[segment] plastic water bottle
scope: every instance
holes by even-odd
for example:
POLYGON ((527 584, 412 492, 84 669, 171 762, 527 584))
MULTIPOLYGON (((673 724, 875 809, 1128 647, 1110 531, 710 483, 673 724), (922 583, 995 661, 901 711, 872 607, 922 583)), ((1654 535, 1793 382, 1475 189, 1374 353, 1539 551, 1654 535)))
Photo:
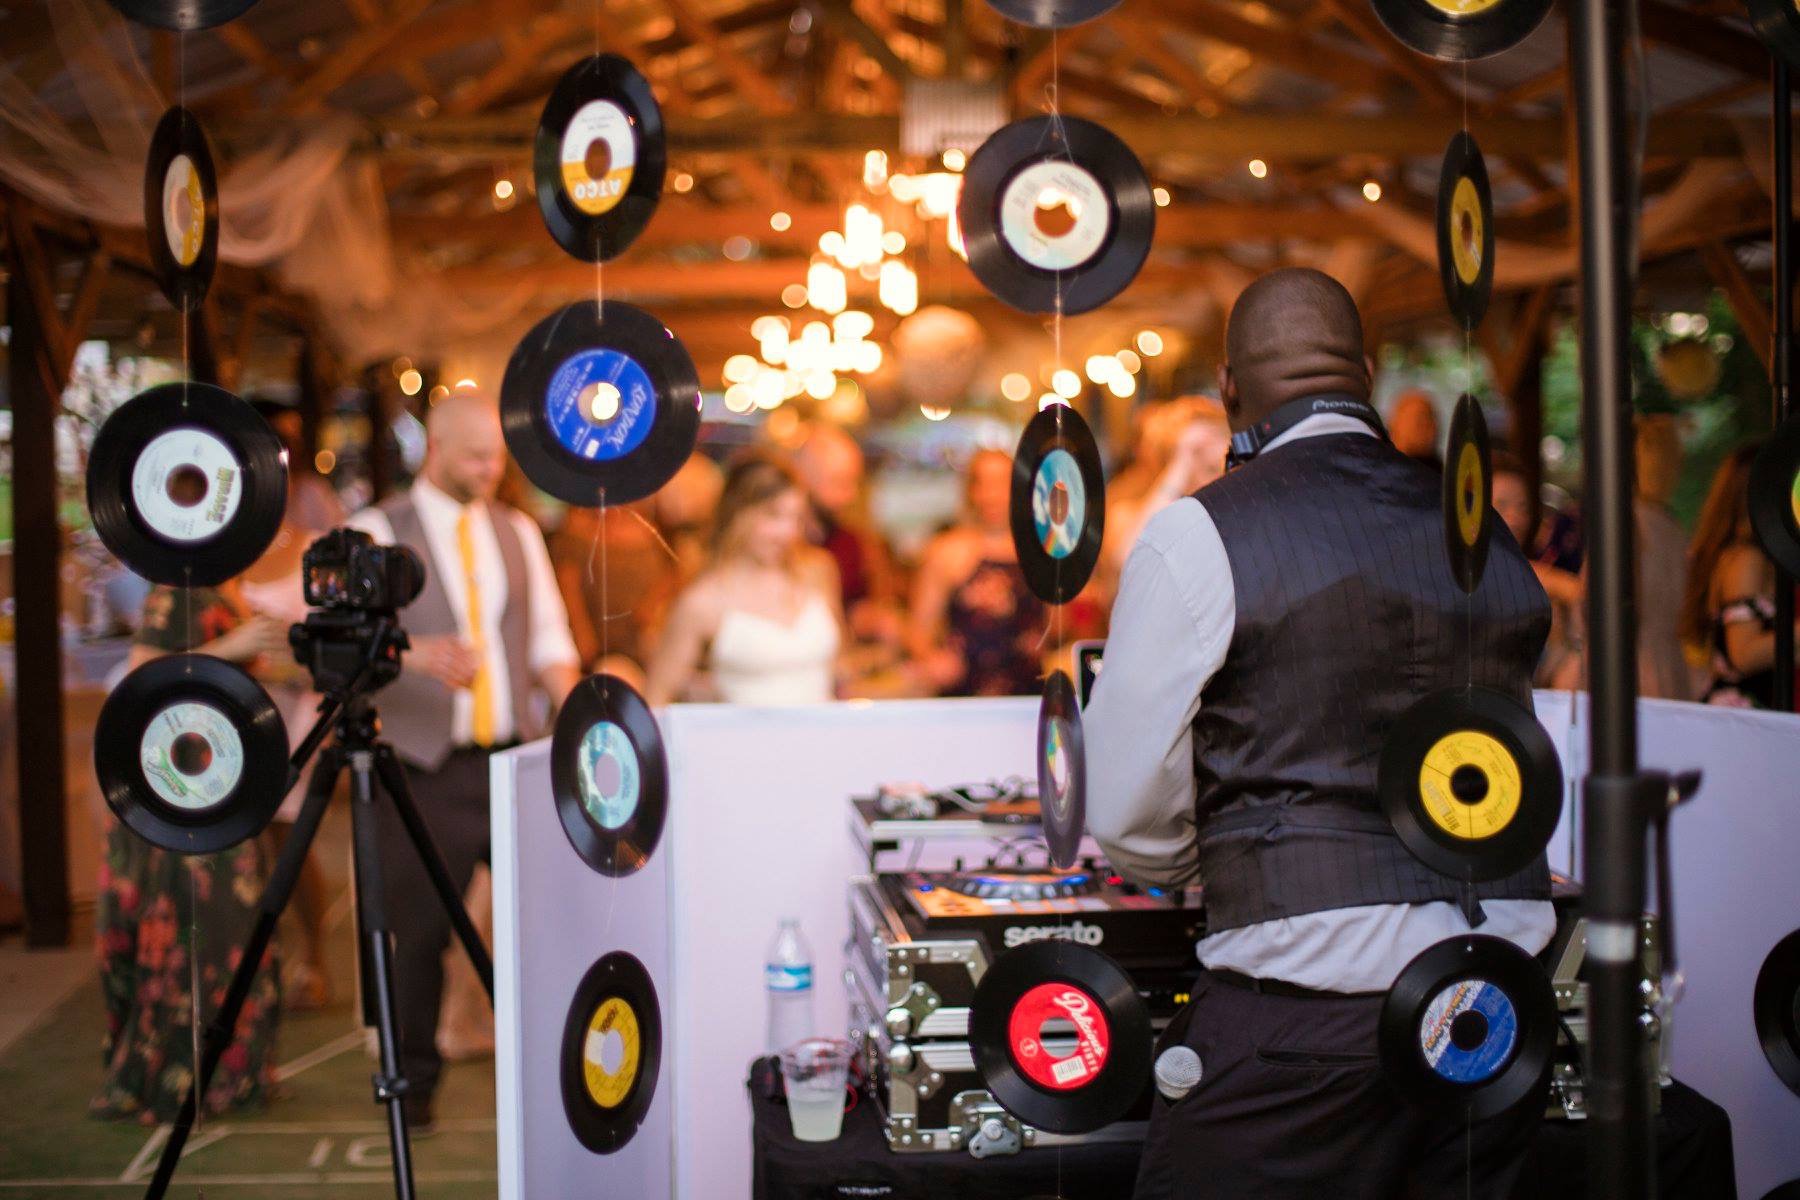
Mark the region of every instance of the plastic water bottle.
POLYGON ((798 918, 782 918, 767 954, 765 962, 765 985, 768 1001, 766 1053, 772 1055, 814 1034, 813 1019, 812 961, 809 947, 801 931, 798 918))

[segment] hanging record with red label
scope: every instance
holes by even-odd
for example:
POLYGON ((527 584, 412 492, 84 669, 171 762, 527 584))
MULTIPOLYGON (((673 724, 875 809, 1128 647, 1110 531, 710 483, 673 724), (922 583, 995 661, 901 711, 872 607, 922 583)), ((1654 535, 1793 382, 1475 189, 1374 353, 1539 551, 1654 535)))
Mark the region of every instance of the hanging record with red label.
POLYGON ((113 6, 124 15, 147 26, 178 32, 188 32, 215 27, 237 18, 254 6, 259 0, 110 0, 113 6))
POLYGON ((1450 425, 1441 495, 1446 551, 1452 577, 1463 592, 1473 594, 1480 584, 1487 560, 1492 519, 1491 453, 1485 416, 1477 399, 1466 393, 1458 400, 1450 425))
POLYGON ((209 145, 196 117, 178 105, 167 110, 154 131, 144 176, 144 210, 149 256, 159 287, 178 311, 191 313, 203 303, 216 267, 219 237, 219 209, 215 169, 209 145))
POLYGON ((1129 147, 1105 127, 1079 118, 1055 115, 1010 122, 990 136, 968 161, 957 212, 970 268, 990 293, 1016 308, 1029 313, 1083 313, 1106 303, 1129 285, 1147 258, 1154 234, 1155 204, 1147 175, 1129 147))
POLYGON ((1786 61, 1791 68, 1800 69, 1800 10, 1792 0, 1748 0, 1748 12, 1753 29, 1769 49, 1786 61))
POLYGON ((609 53, 583 59, 561 77, 546 103, 534 138, 534 174, 540 211, 554 239, 571 255, 588 263, 616 258, 636 239, 653 215, 661 196, 667 164, 663 117, 647 80, 627 59, 609 53))
POLYGON ((94 757, 96 776, 108 807, 124 825, 155 846, 181 853, 207 853, 226 849, 262 831, 289 790, 288 737, 281 715, 263 689, 240 667, 206 655, 178 654, 155 658, 128 674, 107 697, 95 726, 94 757))
POLYGON ((1045 681, 1037 724, 1037 776, 1041 825, 1051 861, 1056 867, 1066 869, 1076 864, 1085 828, 1085 747, 1080 713, 1073 683, 1066 673, 1057 669, 1045 681))
POLYGON ((1068 1134, 1091 1132, 1122 1118, 1149 1086, 1153 1037, 1148 1011, 1131 978, 1103 952, 1066 939, 1047 939, 1007 950, 989 967, 970 1002, 969 1037, 978 1072, 997 1102, 1021 1121, 1046 1131, 1068 1134))
POLYGON ((630 685, 613 675, 589 676, 576 686, 559 711, 551 747, 552 787, 560 822, 574 849, 591 868, 607 876, 622 877, 639 871, 656 849, 665 822, 669 774, 660 730, 648 705, 630 685))
POLYGON ((156 386, 127 401, 106 418, 90 451, 86 482, 88 505, 96 532, 109 550, 134 572, 153 582, 182 587, 212 586, 239 574, 261 556, 278 531, 287 500, 287 465, 281 439, 249 404, 224 389, 200 383, 173 383, 156 386))
POLYGON ((1436 208, 1437 254, 1441 280, 1448 308, 1460 327, 1469 333, 1479 326, 1490 301, 1495 267, 1495 237, 1491 190, 1483 156, 1475 140, 1465 130, 1452 136, 1441 165, 1436 208))
POLYGON ((1560 820, 1563 792, 1562 770, 1552 742, 1529 708, 1510 696, 1492 689, 1457 687, 1431 693, 1407 709, 1392 724, 1379 758, 1377 788, 1386 815, 1407 849, 1428 866, 1459 881, 1474 882, 1503 878, 1531 865, 1543 853, 1560 820))
POLYGON ((1765 552, 1789 576, 1800 577, 1800 415, 1785 420, 1756 455, 1748 480, 1748 505, 1752 529, 1765 552))
POLYGON ((502 381, 501 416, 507 445, 529 479, 548 494, 574 505, 626 504, 654 493, 687 461, 699 433, 700 385, 694 364, 679 340, 654 316, 621 301, 578 301, 547 317, 524 336, 514 350, 502 381))
POLYGON ((571 1129, 584 1147, 600 1155, 616 1152, 632 1139, 647 1113, 656 1093, 662 1059, 662 1025, 659 1000, 653 981, 641 961, 626 951, 613 951, 595 962, 578 984, 566 1017, 560 1056, 560 1080, 563 1105, 571 1129))
POLYGON ((1767 1061, 1779 1079, 1792 1091, 1800 1096, 1800 930, 1795 930, 1776 943, 1763 962, 1755 983, 1752 1006, 1757 1037, 1767 1061))
POLYGON ((1466 935, 1443 940, 1426 949, 1403 968, 1384 999, 1379 1020, 1378 1049, 1384 1075, 1407 1101, 1422 1111, 1480 1120, 1499 1114, 1525 1098, 1547 1077, 1556 1035, 1556 1005, 1550 978, 1537 962, 1511 941, 1484 935, 1466 935))
POLYGON ((1373 0, 1373 7, 1380 20, 1397 39, 1416 52, 1447 61, 1465 61, 1485 58, 1512 48, 1536 29, 1550 10, 1552 0, 1373 0))
POLYGON ((1095 19, 1111 11, 1120 4, 1122 0, 988 0, 990 7, 1010 21, 1040 29, 1063 29, 1095 19))
POLYGON ((1071 407, 1057 402, 1039 411, 1027 424, 1014 455, 1010 515, 1011 531, 1021 571, 1034 594, 1047 603, 1059 606, 1074 598, 1086 585, 1098 560, 1104 530, 1105 486, 1099 454, 1087 422, 1071 407))

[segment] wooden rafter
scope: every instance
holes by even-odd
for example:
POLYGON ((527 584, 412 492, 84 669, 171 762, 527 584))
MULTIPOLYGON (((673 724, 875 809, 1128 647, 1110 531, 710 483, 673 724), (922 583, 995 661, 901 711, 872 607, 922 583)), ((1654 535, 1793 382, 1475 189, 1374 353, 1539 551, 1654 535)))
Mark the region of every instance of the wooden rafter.
POLYGON ((729 78, 740 93, 765 115, 779 115, 793 111, 792 103, 759 67, 747 61, 710 19, 698 11, 690 0, 663 0, 679 30, 707 49, 716 68, 729 78))
POLYGON ((332 92, 354 79, 431 7, 433 0, 397 0, 396 4, 380 20, 357 31, 329 53, 322 64, 310 75, 295 86, 281 101, 278 111, 287 117, 316 112, 332 92))
POLYGON ((860 16, 848 0, 804 0, 805 7, 827 26, 856 44, 878 64, 886 76, 903 85, 913 76, 911 69, 882 35, 860 16))
POLYGON ((1728 245, 1719 241, 1709 241, 1700 247, 1700 258, 1708 273, 1725 294, 1745 336, 1766 371, 1771 369, 1773 346, 1773 325, 1768 306, 1762 299, 1758 288, 1745 271, 1728 245))

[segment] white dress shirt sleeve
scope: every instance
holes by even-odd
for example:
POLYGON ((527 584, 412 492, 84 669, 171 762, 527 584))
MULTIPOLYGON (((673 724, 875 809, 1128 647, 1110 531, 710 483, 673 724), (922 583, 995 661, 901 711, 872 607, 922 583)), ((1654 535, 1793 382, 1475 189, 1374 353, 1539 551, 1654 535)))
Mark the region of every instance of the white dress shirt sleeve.
POLYGON ((369 534, 377 544, 386 545, 393 544, 395 538, 393 528, 386 514, 377 508, 370 507, 361 510, 350 516, 344 523, 348 526, 369 534))
POLYGON ((522 512, 515 511, 510 514, 526 561, 531 601, 529 666, 534 678, 548 668, 559 666, 579 667, 580 659, 572 638, 567 611, 549 558, 543 533, 532 519, 522 512))
POLYGON ((1191 724, 1199 710, 1202 689, 1225 661, 1235 626, 1235 595, 1228 557, 1214 523, 1202 505, 1189 498, 1168 506, 1147 522, 1124 567, 1098 679, 1083 718, 1087 770, 1088 826, 1118 872, 1144 885, 1176 886, 1194 883, 1198 876, 1191 724))

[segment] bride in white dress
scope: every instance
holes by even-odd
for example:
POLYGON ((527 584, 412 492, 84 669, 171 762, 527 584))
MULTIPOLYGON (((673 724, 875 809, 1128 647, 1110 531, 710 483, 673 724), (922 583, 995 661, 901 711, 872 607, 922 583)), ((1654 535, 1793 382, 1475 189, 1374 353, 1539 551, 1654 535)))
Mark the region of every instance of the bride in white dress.
POLYGON ((685 699, 715 699, 745 705, 799 705, 834 700, 842 624, 836 567, 829 555, 807 543, 808 502, 801 482, 784 460, 760 452, 739 460, 728 473, 713 529, 710 563, 679 596, 647 669, 646 699, 655 706, 685 699))

